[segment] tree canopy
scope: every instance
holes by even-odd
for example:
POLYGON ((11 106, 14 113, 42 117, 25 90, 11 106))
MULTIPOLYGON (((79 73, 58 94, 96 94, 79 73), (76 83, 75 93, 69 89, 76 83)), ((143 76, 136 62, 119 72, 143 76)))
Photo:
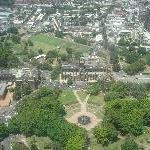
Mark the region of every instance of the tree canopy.
POLYGON ((138 145, 133 139, 129 138, 125 140, 125 141, 121 146, 121 150, 139 150, 138 145))
POLYGON ((10 133, 16 134, 20 133, 25 135, 28 136, 34 135, 41 136, 48 136, 52 141, 57 142, 67 149, 72 142, 73 144, 76 140, 81 142, 79 143, 81 144, 75 143, 77 144, 77 148, 81 149, 81 147, 85 144, 86 140, 85 135, 85 130, 75 125, 68 122, 63 118, 66 113, 63 106, 58 99, 59 96, 61 92, 59 89, 49 89, 46 87, 44 87, 32 93, 28 96, 26 96, 18 106, 17 109, 18 114, 10 120, 9 125, 8 125, 10 133), (77 136, 78 140, 74 138, 77 136))
POLYGON ((112 142, 115 142, 118 138, 118 133, 117 131, 112 124, 103 124, 102 127, 97 126, 94 130, 94 134, 97 140, 97 142, 103 145, 107 145, 112 142))
POLYGON ((122 100, 116 100, 108 102, 106 108, 105 116, 104 121, 108 122, 113 124, 118 131, 120 131, 121 134, 129 134, 137 136, 143 133, 144 125, 144 119, 148 120, 147 119, 147 115, 145 114, 149 113, 150 106, 150 102, 149 100, 145 100, 139 101, 128 99, 124 99, 122 100))

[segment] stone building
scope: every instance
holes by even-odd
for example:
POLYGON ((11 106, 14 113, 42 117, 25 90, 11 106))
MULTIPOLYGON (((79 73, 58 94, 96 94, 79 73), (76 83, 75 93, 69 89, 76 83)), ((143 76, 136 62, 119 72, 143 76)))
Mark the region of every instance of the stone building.
POLYGON ((74 81, 79 81, 94 82, 96 81, 102 76, 106 73, 106 65, 105 63, 100 61, 100 58, 95 55, 90 55, 86 57, 81 57, 79 63, 80 64, 63 64, 62 66, 62 70, 60 76, 60 81, 63 82, 67 82, 69 78, 70 79, 74 81))

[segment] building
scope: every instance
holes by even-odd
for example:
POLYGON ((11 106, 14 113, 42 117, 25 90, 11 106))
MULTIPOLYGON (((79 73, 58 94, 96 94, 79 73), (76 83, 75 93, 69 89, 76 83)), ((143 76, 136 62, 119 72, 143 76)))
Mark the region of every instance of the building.
POLYGON ((63 64, 62 66, 62 70, 60 76, 60 81, 63 82, 67 82, 69 78, 75 82, 79 81, 94 82, 101 78, 101 77, 105 75, 107 66, 105 62, 100 61, 100 58, 95 55, 88 55, 90 56, 81 57, 79 63, 80 64, 63 64))
POLYGON ((4 100, 7 93, 7 85, 3 83, 1 84, 0 85, 0 100, 4 100))
POLYGON ((15 75, 11 74, 12 73, 1 72, 0 75, 0 82, 15 82, 15 75))

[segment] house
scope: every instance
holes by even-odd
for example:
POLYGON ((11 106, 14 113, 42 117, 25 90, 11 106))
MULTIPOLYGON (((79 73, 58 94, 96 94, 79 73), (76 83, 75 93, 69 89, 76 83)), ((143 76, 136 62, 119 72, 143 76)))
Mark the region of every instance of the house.
POLYGON ((5 72, 1 72, 0 75, 0 82, 15 82, 16 77, 15 79, 15 77, 16 76, 10 73, 5 72))
POLYGON ((7 93, 7 85, 5 83, 1 83, 0 86, 0 101, 5 99, 5 97, 7 93))

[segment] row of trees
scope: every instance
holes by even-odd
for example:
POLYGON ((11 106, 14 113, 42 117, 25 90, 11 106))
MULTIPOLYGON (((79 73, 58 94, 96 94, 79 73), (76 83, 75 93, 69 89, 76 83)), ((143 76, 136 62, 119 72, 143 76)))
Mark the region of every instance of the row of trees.
POLYGON ((128 97, 132 97, 133 98, 138 99, 138 100, 147 98, 148 94, 148 89, 149 91, 148 83, 147 85, 135 83, 127 83, 119 82, 115 82, 111 84, 108 90, 105 94, 105 101, 108 101, 118 99, 123 99, 128 97))
MULTIPOLYGON (((97 142, 103 145, 107 145, 110 143, 115 142, 118 138, 118 134, 125 135, 129 135, 138 136, 144 133, 144 126, 150 126, 150 115, 149 111, 150 107, 150 101, 146 100, 141 101, 137 101, 129 99, 125 99, 123 100, 115 100, 107 103, 106 107, 105 116, 103 121, 102 126, 97 126, 94 130, 94 134, 97 140, 97 142)), ((138 145, 133 141, 129 139, 129 141, 127 140, 121 147, 122 150, 125 150, 130 147, 136 147, 136 149, 138 149, 138 145)))
MULTIPOLYGON (((17 110, 18 114, 14 117, 12 118, 8 124, 8 127, 9 133, 16 134, 23 134, 27 136, 33 136, 31 135, 42 136, 48 136, 51 140, 60 144, 64 149, 65 150, 83 150, 86 144, 86 133, 84 129, 80 128, 77 126, 68 122, 63 118, 66 113, 63 106, 62 105, 58 100, 59 94, 60 96, 61 91, 57 89, 49 89, 45 87, 42 88, 34 92, 30 95, 25 97, 22 102, 21 102, 17 108, 17 110)), ((6 135, 4 134, 5 135, 1 137, 3 138, 6 135)))
POLYGON ((143 70, 147 67, 144 65, 146 65, 144 61, 140 60, 138 61, 137 61, 129 65, 126 65, 128 66, 124 68, 124 71, 129 75, 135 75, 139 72, 145 71, 143 70))
POLYGON ((144 99, 148 97, 149 88, 149 84, 145 84, 131 83, 116 82, 106 81, 101 81, 101 80, 96 83, 90 84, 87 88, 88 95, 89 94, 93 95, 97 95, 101 92, 105 93, 105 101, 109 101, 117 99, 123 99, 129 97, 131 97, 140 100, 140 99, 144 99))

